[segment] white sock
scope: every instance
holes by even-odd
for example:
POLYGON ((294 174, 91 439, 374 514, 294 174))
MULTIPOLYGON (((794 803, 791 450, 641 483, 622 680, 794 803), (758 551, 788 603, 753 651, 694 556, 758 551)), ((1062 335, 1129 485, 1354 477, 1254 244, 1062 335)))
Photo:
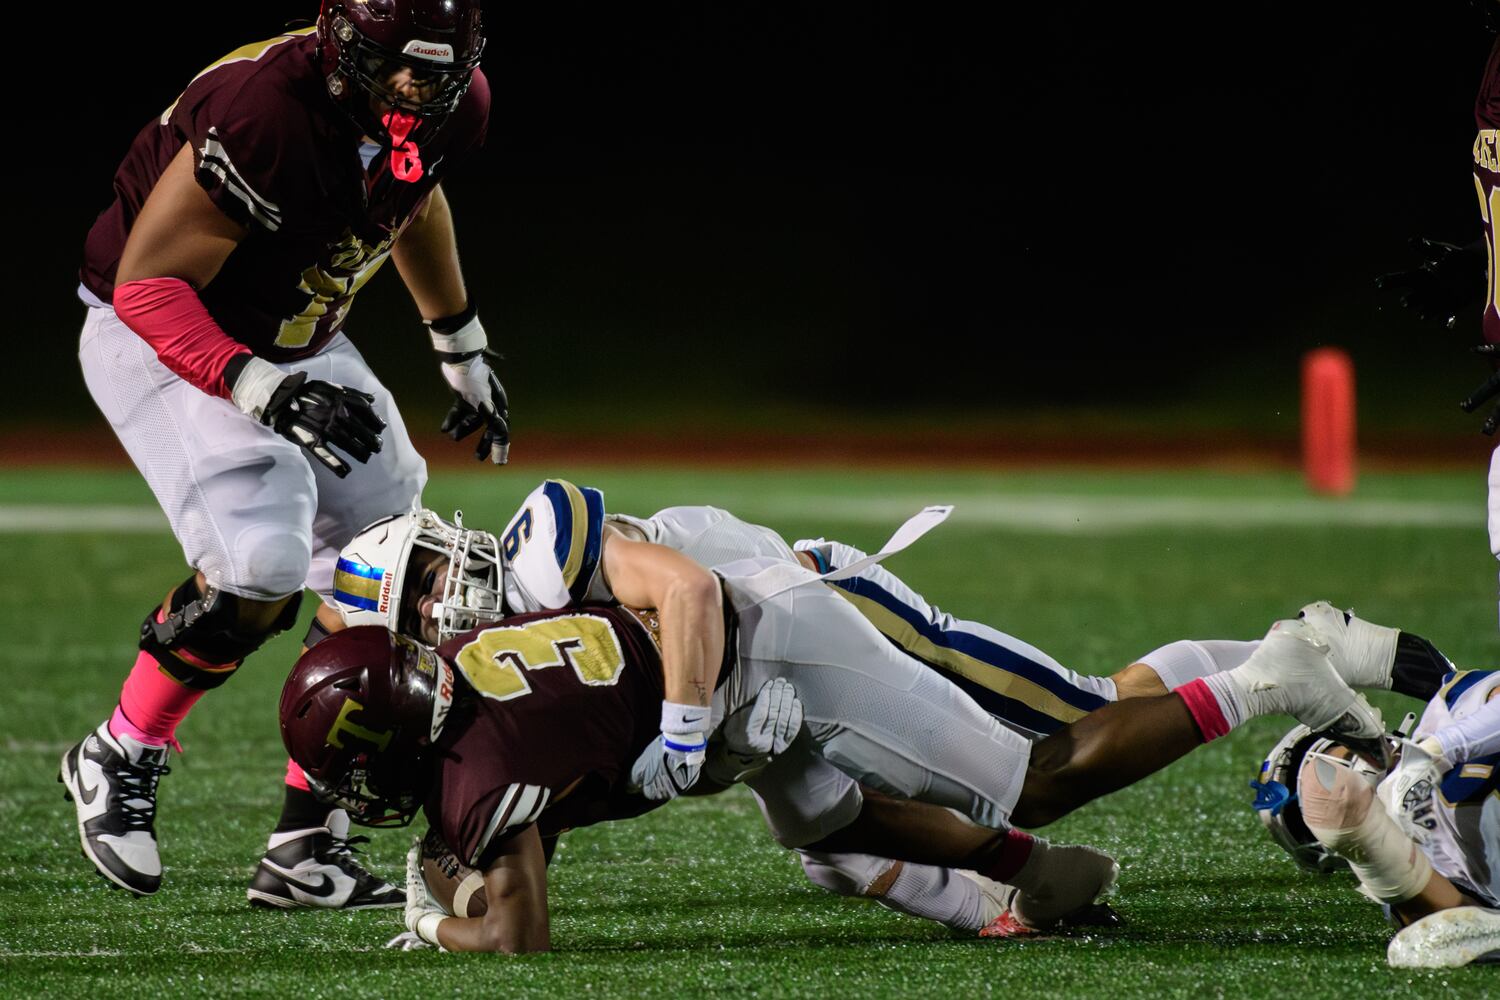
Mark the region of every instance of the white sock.
POLYGON ((984 896, 976 882, 949 869, 904 862, 902 869, 880 902, 893 910, 936 921, 955 929, 978 932, 988 921, 984 920, 984 896))
POLYGON ((1202 677, 1201 681, 1213 695, 1229 728, 1233 729, 1244 723, 1251 715, 1249 707, 1239 686, 1231 681, 1226 672, 1218 672, 1202 677))
POLYGON ((1142 656, 1137 661, 1145 664, 1156 673, 1168 690, 1173 690, 1195 679, 1232 669, 1245 662, 1259 645, 1259 640, 1246 641, 1226 640, 1181 640, 1165 645, 1142 656))

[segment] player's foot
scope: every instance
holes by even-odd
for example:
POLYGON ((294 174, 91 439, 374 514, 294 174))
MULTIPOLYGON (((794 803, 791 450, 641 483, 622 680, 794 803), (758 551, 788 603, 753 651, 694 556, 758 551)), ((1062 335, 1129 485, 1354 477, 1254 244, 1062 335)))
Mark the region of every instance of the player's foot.
POLYGON ((986 927, 1007 912, 1017 891, 1014 887, 991 879, 971 870, 955 870, 955 874, 970 880, 978 887, 981 895, 981 904, 980 921, 981 927, 986 927))
POLYGON ((1382 716, 1340 678, 1329 657, 1329 644, 1315 627, 1302 619, 1277 621, 1247 662, 1223 674, 1240 690, 1250 715, 1283 714, 1293 716, 1314 731, 1328 731, 1351 740, 1376 740, 1384 732, 1382 716))
POLYGON ((1500 911, 1474 906, 1467 906, 1441 910, 1414 922, 1397 933, 1390 942, 1388 949, 1389 966, 1401 968, 1446 968, 1500 960, 1500 911))
POLYGON ((150 895, 159 889, 162 871, 154 827, 157 787, 160 776, 169 772, 166 762, 167 748, 146 746, 127 735, 117 737, 110 733, 107 721, 63 756, 58 780, 67 788, 65 797, 75 805, 82 850, 104 878, 138 895, 150 895))
POLYGON ((355 856, 355 845, 368 841, 366 837, 349 837, 349 817, 342 809, 334 809, 328 815, 325 826, 273 834, 247 894, 250 904, 283 909, 304 908, 351 909, 399 907, 405 905, 405 890, 391 884, 364 869, 355 856))
POLYGON ((1329 658, 1345 683, 1356 689, 1390 689, 1392 685, 1399 629, 1380 626, 1356 617, 1352 611, 1342 611, 1324 600, 1302 607, 1298 617, 1313 626, 1329 647, 1329 658))
POLYGON ((1113 858, 1103 852, 1089 846, 1046 843, 1039 838, 1033 849, 1033 859, 1028 865, 1039 863, 1036 887, 1018 891, 1010 903, 1010 912, 1023 924, 1034 929, 1050 927, 1089 907, 1113 889, 1119 874, 1119 865, 1113 858), (1038 859, 1037 851, 1045 852, 1038 859))

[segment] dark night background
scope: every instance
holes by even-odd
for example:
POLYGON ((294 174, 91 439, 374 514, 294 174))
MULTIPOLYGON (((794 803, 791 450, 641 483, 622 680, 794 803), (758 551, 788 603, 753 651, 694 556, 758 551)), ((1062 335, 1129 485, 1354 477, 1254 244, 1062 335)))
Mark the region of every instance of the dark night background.
MULTIPOLYGON (((1037 421, 1089 433, 1101 421, 1170 431, 1182 422, 1252 434, 1295 427, 1296 358, 1314 343, 1343 344, 1357 357, 1364 428, 1478 437, 1453 404, 1484 372, 1462 349, 1477 336, 1477 315, 1452 334, 1376 308, 1370 277, 1407 261, 1406 239, 1419 232, 1467 241, 1479 235, 1470 168, 1472 101, 1491 40, 1468 5, 1454 0, 1389 11, 1364 5, 1204 5, 1189 11, 1066 5, 1049 12, 908 5, 491 5, 485 67, 495 94, 488 149, 449 184, 468 278, 505 367, 517 428, 641 427, 684 418, 699 424, 873 426, 1037 421)), ((75 273, 84 232, 108 199, 112 170, 134 133, 212 58, 316 11, 307 4, 113 6, 80 10, 66 65, 81 94, 56 109, 57 126, 12 148, 14 318, 4 420, 97 421, 77 371, 75 273)), ((447 404, 413 309, 390 268, 355 305, 348 328, 415 422, 435 418, 447 404)), ((55 63, 29 79, 57 79, 55 63)))

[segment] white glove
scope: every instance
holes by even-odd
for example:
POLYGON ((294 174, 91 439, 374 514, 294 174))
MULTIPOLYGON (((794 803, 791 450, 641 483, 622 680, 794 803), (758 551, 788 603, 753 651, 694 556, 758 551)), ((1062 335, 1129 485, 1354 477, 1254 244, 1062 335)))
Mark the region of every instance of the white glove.
POLYGON ((1377 796, 1389 815, 1406 834, 1419 844, 1425 844, 1437 824, 1435 794, 1443 775, 1442 757, 1434 757, 1426 746, 1403 739, 1400 743, 1400 759, 1396 766, 1377 786, 1377 796))
MULTIPOLYGON (((427 944, 440 947, 437 935, 438 925, 450 916, 431 895, 421 868, 421 838, 417 837, 413 841, 406 858, 406 899, 404 921, 408 931, 427 944)), ((386 947, 396 947, 403 937, 399 935, 388 943, 386 947)), ((402 950, 409 950, 412 946, 402 943, 402 950)))
POLYGON ((704 706, 688 705, 663 701, 662 710, 662 734, 647 747, 632 765, 629 788, 654 801, 668 801, 690 788, 698 779, 706 757, 707 733, 710 728, 712 709, 704 706))
POLYGON ((716 743, 706 765, 710 777, 718 784, 730 784, 744 779, 763 769, 775 755, 784 752, 800 732, 803 720, 803 707, 792 684, 783 677, 765 682, 751 705, 743 707, 728 717, 719 731, 721 742, 716 743))
POLYGON ((508 459, 509 440, 508 421, 508 399, 504 389, 487 359, 487 337, 472 306, 449 324, 439 321, 429 324, 433 346, 441 361, 441 373, 457 398, 439 429, 457 441, 483 428, 475 453, 478 460, 488 459, 495 464, 505 464, 508 459))
POLYGON ((424 950, 434 947, 412 931, 404 931, 388 941, 384 947, 405 951, 424 950))

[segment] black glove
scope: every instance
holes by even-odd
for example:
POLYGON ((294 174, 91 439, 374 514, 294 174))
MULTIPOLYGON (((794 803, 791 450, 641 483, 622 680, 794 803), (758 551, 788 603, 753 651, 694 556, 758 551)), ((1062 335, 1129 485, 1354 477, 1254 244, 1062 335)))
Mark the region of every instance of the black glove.
POLYGON ((330 445, 339 448, 361 464, 382 448, 381 433, 387 425, 373 410, 374 397, 354 389, 322 381, 308 380, 306 372, 296 372, 282 379, 265 404, 260 420, 283 436, 304 448, 339 478, 347 477, 351 466, 331 450, 330 445))
POLYGON ((508 418, 508 400, 505 390, 487 360, 492 355, 486 351, 479 351, 469 357, 455 362, 444 361, 441 366, 442 373, 457 397, 439 429, 457 442, 480 428, 484 429, 475 449, 475 458, 480 461, 488 459, 495 464, 505 464, 508 460, 509 441, 508 418))
MULTIPOLYGON (((1496 371, 1459 404, 1466 413, 1472 413, 1489 400, 1500 394, 1500 371, 1496 371)), ((1500 423, 1500 403, 1488 415, 1481 428, 1482 432, 1487 435, 1493 435, 1500 423)), ((1472 348, 1473 353, 1492 358, 1500 356, 1500 344, 1483 344, 1472 348)))
POLYGON ((1426 238, 1411 240, 1411 245, 1423 260, 1414 269, 1383 274, 1375 279, 1377 289, 1395 295, 1400 306, 1414 312, 1419 319, 1439 321, 1449 330, 1455 326, 1460 312, 1481 298, 1484 292, 1487 261, 1486 245, 1483 239, 1464 246, 1426 238))

